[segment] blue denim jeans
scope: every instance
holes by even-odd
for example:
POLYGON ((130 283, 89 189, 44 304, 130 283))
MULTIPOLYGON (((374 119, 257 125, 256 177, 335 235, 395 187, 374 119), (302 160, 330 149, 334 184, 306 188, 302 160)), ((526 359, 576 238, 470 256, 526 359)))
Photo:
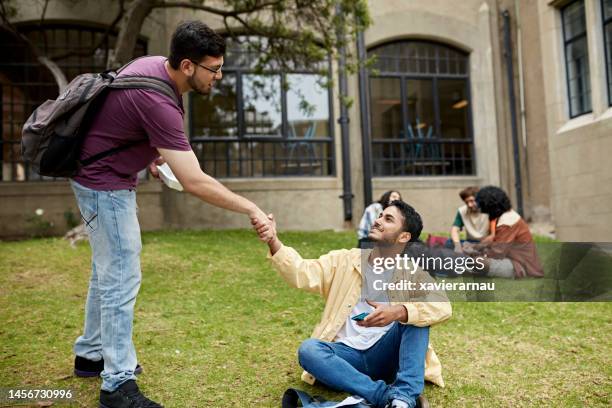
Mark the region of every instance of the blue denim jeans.
POLYGON ((96 191, 85 187, 71 180, 72 187, 89 237, 92 254, 92 271, 86 305, 84 331, 74 344, 74 352, 78 356, 97 361, 104 358, 104 369, 101 375, 103 390, 112 392, 123 383, 131 379, 135 379, 134 370, 137 364, 137 359, 132 337, 134 308, 141 281, 140 259, 141 245, 140 229, 137 216, 136 194, 134 190, 96 191))
POLYGON ((405 401, 410 408, 415 406, 417 397, 421 394, 424 388, 424 372, 425 358, 429 340, 429 327, 420 327, 400 324, 396 322, 390 329, 374 346, 366 350, 356 350, 342 343, 327 342, 312 338, 303 342, 298 350, 299 364, 323 384, 333 389, 361 396, 375 407, 383 407, 394 399, 405 401))

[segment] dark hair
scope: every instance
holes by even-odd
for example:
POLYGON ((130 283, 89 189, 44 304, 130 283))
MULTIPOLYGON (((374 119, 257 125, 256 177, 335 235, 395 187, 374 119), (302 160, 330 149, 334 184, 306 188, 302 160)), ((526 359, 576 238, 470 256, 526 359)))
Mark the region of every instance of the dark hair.
POLYGON ((488 186, 479 190, 476 196, 476 200, 481 212, 488 214, 490 220, 496 219, 504 213, 508 211, 512 208, 510 200, 506 193, 500 188, 493 186, 488 186))
POLYGON ((401 213, 404 219, 403 227, 403 231, 411 233, 411 237, 410 241, 414 242, 418 240, 420 235, 423 228, 422 218, 416 210, 411 206, 403 201, 399 200, 395 200, 390 203, 388 207, 393 206, 397 208, 401 213))
POLYGON ((387 191, 382 195, 378 201, 382 206, 384 210, 386 208, 390 205, 390 197, 393 192, 395 192, 399 194, 401 199, 401 193, 400 193, 396 190, 390 190, 388 191, 387 191))
POLYGON ((479 188, 474 186, 470 186, 462 190, 459 194, 460 197, 464 202, 468 197, 473 196, 475 197, 479 190, 479 188))
POLYGON ((187 59, 198 62, 207 56, 218 57, 222 56, 225 52, 226 46, 224 38, 218 34, 204 23, 200 21, 184 21, 178 25, 172 36, 170 48, 170 54, 168 59, 170 66, 174 69, 178 69, 182 60, 187 59))

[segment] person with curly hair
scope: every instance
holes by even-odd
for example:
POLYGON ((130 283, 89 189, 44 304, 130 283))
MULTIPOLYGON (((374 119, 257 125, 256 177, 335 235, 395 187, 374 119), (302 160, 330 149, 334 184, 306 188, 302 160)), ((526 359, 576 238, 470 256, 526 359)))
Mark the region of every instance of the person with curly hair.
POLYGON ((494 186, 488 186, 479 190, 476 196, 476 200, 481 212, 487 214, 490 220, 496 220, 493 240, 489 243, 482 243, 468 247, 471 254, 479 253, 486 256, 485 269, 486 275, 491 277, 514 278, 523 278, 527 276, 538 277, 544 276, 544 272, 536 251, 536 247, 527 224, 521 216, 513 209, 509 198, 503 190, 494 186))

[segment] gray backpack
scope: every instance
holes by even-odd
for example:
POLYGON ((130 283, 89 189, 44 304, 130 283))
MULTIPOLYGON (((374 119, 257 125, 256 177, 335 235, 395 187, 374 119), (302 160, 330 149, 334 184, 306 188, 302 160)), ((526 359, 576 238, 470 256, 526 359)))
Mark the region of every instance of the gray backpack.
POLYGON ((62 94, 55 100, 48 100, 35 109, 23 126, 21 148, 23 158, 39 175, 54 177, 71 177, 76 175, 79 169, 105 157, 126 149, 144 140, 130 142, 120 146, 94 155, 83 160, 79 160, 82 143, 92 121, 110 89, 149 89, 167 96, 178 104, 178 98, 171 84, 159 78, 146 76, 130 75, 117 76, 130 62, 118 71, 107 71, 97 74, 90 73, 79 75, 70 82, 62 94))

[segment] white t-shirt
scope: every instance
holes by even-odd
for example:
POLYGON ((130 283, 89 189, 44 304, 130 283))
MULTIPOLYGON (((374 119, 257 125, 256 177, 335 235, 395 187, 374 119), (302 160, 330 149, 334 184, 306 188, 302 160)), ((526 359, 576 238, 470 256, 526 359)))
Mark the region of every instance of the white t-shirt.
MULTIPOLYGON (((386 326, 382 327, 365 327, 359 326, 356 321, 350 318, 364 312, 371 313, 374 311, 374 307, 370 306, 365 300, 361 300, 355 305, 345 323, 336 336, 334 341, 343 343, 354 349, 361 350, 365 350, 371 347, 386 334, 393 324, 393 322, 386 326)), ((386 282, 390 282, 393 275, 394 269, 386 270, 380 275, 373 274, 371 268, 368 264, 366 270, 364 267, 364 289, 362 294, 362 298, 377 301, 377 303, 388 304, 389 300, 387 294, 378 292, 374 295, 371 281, 374 279, 380 279, 386 282), (382 294, 386 301, 380 301, 382 294)))

